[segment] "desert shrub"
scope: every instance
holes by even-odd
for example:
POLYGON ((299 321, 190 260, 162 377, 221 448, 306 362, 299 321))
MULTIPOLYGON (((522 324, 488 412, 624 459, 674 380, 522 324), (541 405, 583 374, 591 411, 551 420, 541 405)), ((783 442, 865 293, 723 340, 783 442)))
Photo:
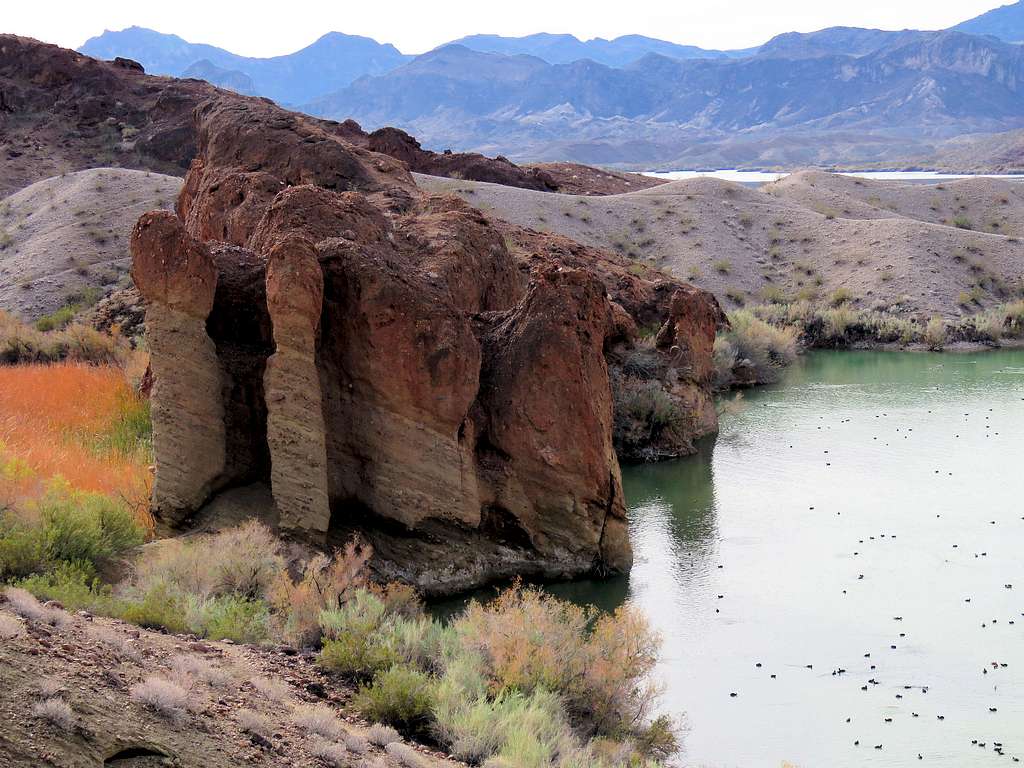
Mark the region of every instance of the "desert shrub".
POLYGON ((378 723, 372 725, 367 732, 367 738, 370 743, 381 747, 385 747, 389 744, 401 741, 401 736, 393 727, 378 723))
POLYGON ((255 677, 250 681, 254 690, 262 696, 272 702, 279 703, 287 700, 290 696, 290 688, 287 683, 267 678, 259 677, 255 677))
POLYGON ((355 698, 355 708, 365 717, 373 721, 385 723, 410 733, 421 731, 431 719, 434 700, 434 680, 417 669, 403 665, 395 665, 386 671, 376 673, 371 685, 362 687, 355 698))
POLYGON ((273 735, 275 728, 274 723, 268 718, 252 710, 246 709, 242 709, 237 712, 235 717, 242 731, 256 736, 265 741, 269 741, 273 735))
POLYGON ((832 307, 836 308, 853 301, 854 299, 853 293, 847 288, 840 287, 833 291, 829 299, 829 303, 832 307))
POLYGON ((63 699, 51 698, 34 705, 32 709, 33 716, 44 721, 61 730, 70 731, 75 728, 75 718, 71 708, 63 699))
POLYGON ((977 335, 982 338, 993 342, 997 342, 1002 338, 1004 331, 1005 315, 999 310, 980 314, 974 318, 974 325, 977 335))
POLYGON ((780 286, 774 285, 765 285, 759 291, 759 295, 762 301, 771 304, 777 304, 781 305, 788 303, 788 298, 784 290, 780 286))
POLYGON ((146 628, 166 630, 173 633, 182 633, 188 630, 186 599, 165 585, 158 584, 146 591, 140 600, 127 603, 123 610, 121 618, 127 621, 146 628))
POLYGON ((953 224, 957 229, 973 230, 974 226, 971 220, 967 216, 959 215, 953 218, 953 224))
POLYGON ((1024 334, 1024 300, 1008 304, 1004 309, 1005 317, 1006 335, 1017 336, 1024 334))
POLYGON ((71 611, 86 610, 96 614, 116 616, 123 612, 124 603, 113 595, 111 587, 102 583, 89 564, 78 562, 63 562, 56 565, 49 571, 32 575, 17 582, 18 586, 27 590, 41 600, 55 600, 71 611))
MULTIPOLYGON (((730 328, 724 335, 734 352, 736 362, 748 364, 752 368, 758 382, 769 383, 777 379, 779 370, 795 360, 797 353, 797 331, 791 327, 775 327, 757 317, 752 312, 745 310, 738 310, 729 314, 730 328)), ((720 363, 727 358, 726 349, 720 350, 720 363)))
POLYGON ((935 316, 930 319, 925 327, 923 338, 925 344, 932 350, 940 350, 944 347, 947 337, 947 332, 945 324, 941 317, 935 316))
POLYGON ((417 752, 411 747, 400 742, 393 742, 385 746, 385 751, 390 758, 399 764, 403 768, 425 768, 426 764, 417 752))
POLYGON ((734 382, 733 372, 736 362, 736 349, 725 335, 719 334, 715 340, 713 348, 714 386, 716 390, 723 390, 729 388, 734 382))
POLYGON ((174 682, 157 676, 149 676, 142 682, 137 684, 130 689, 130 698, 137 703, 168 719, 181 722, 186 716, 189 710, 194 704, 189 690, 174 682))
POLYGON ((838 343, 845 343, 849 329, 859 321, 859 314, 852 308, 842 305, 822 312, 823 326, 823 336, 826 340, 838 343))
POLYGON ((746 295, 741 289, 735 288, 728 288, 725 292, 726 297, 738 305, 743 306, 746 300, 746 295))
POLYGON ((115 654, 119 660, 129 660, 138 664, 142 664, 142 656, 136 648, 125 635, 115 629, 102 626, 93 625, 91 635, 115 654))
POLYGON ((236 595, 225 595, 198 601, 191 601, 186 616, 187 625, 192 632, 201 636, 216 640, 228 639, 240 643, 258 644, 270 638, 270 618, 268 606, 264 600, 252 600, 236 595))
POLYGON ((653 667, 660 642, 639 612, 627 605, 612 615, 598 615, 596 611, 561 601, 539 591, 517 587, 509 589, 485 607, 474 601, 454 626, 463 649, 478 655, 484 662, 485 675, 494 689, 515 689, 526 694, 545 689, 562 698, 570 715, 600 734, 630 728, 643 720, 658 691, 647 684, 646 678, 653 667))
POLYGON ((310 733, 318 735, 331 740, 336 740, 341 738, 345 735, 345 731, 333 709, 325 704, 315 704, 298 707, 292 714, 292 721, 297 725, 310 733))
POLYGON ((104 495, 73 490, 67 484, 55 484, 39 502, 38 510, 42 528, 43 544, 46 557, 52 562, 86 562, 96 566, 142 543, 144 534, 133 513, 124 505, 104 495))
POLYGON ((644 423, 655 429, 664 429, 675 425, 681 418, 682 414, 661 383, 653 380, 645 380, 635 377, 625 376, 616 382, 614 393, 616 413, 622 414, 630 418, 644 423))
POLYGON ((47 332, 55 330, 61 330, 68 326, 72 321, 76 313, 76 309, 70 305, 65 305, 52 313, 44 315, 37 320, 35 324, 36 329, 42 332, 47 332))
POLYGON ((46 561, 43 536, 38 525, 32 525, 10 510, 0 509, 0 580, 26 576, 44 570, 46 561))
POLYGON ((349 768, 350 765, 346 749, 341 745, 319 737, 310 740, 307 746, 310 755, 320 760, 331 768, 349 768))
POLYGON ((316 646, 321 637, 320 619, 322 611, 339 608, 348 595, 366 584, 365 567, 372 554, 372 549, 353 540, 331 558, 318 554, 306 564, 298 581, 294 581, 287 573, 281 572, 270 589, 269 600, 274 611, 275 630, 287 641, 302 647, 316 646))
POLYGON ((713 263, 713 269, 720 274, 725 275, 730 273, 732 266, 730 261, 726 260, 718 260, 713 263))
POLYGON ((30 514, 17 514, 11 510, 0 510, 0 575, 8 578, 40 573, 60 563, 77 563, 95 568, 141 543, 144 535, 132 512, 122 503, 101 494, 73 490, 66 482, 54 481, 44 496, 31 504, 30 514))
POLYGON ((201 657, 189 654, 180 654, 171 658, 169 664, 174 680, 184 687, 188 687, 197 682, 207 684, 214 687, 225 687, 231 684, 232 680, 229 674, 201 657))
POLYGON ((8 587, 4 593, 10 610, 17 615, 28 621, 60 627, 67 623, 68 619, 67 614, 59 608, 42 605, 32 594, 22 588, 8 587))
POLYGON ((325 639, 317 663, 328 670, 356 678, 369 678, 379 672, 387 669, 399 661, 398 651, 394 648, 385 624, 387 616, 386 606, 378 598, 363 589, 354 592, 349 600, 336 609, 322 611, 320 618, 320 625, 325 639))
POLYGON ((163 542, 136 567, 136 582, 142 592, 160 583, 182 594, 194 595, 201 599, 229 596, 253 600, 266 596, 275 580, 283 573, 284 563, 279 553, 280 544, 267 527, 255 520, 250 520, 240 526, 193 540, 174 539, 163 542))
POLYGON ((424 604, 414 588, 406 584, 393 582, 384 585, 368 584, 367 588, 382 601, 388 614, 409 619, 416 619, 425 616, 424 604))

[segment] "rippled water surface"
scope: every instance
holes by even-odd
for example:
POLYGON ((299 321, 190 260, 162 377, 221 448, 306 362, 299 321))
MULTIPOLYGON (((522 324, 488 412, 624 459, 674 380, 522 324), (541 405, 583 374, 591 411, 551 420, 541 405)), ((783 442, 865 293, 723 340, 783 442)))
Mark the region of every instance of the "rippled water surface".
POLYGON ((971 354, 815 352, 789 371, 782 385, 748 393, 740 412, 724 417, 720 436, 697 457, 668 464, 624 468, 637 564, 628 580, 565 586, 554 591, 610 607, 630 596, 664 635, 665 707, 687 716, 686 766, 780 766, 784 761, 803 767, 938 765, 951 768, 1011 764, 1011 755, 1024 760, 1024 351, 971 354))

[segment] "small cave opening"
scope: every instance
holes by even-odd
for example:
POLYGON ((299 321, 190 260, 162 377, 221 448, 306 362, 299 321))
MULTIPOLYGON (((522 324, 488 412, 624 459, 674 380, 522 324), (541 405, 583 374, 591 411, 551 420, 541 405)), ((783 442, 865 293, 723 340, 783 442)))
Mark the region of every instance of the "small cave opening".
POLYGON ((167 758, 171 757, 168 753, 156 747, 148 745, 132 745, 120 749, 104 760, 104 766, 111 766, 115 768, 138 768, 144 765, 159 765, 167 758))
POLYGON ((265 284, 265 267, 260 261, 243 258, 233 250, 225 254, 218 254, 218 260, 222 262, 232 256, 233 264, 221 270, 213 308, 207 320, 207 333, 214 343, 223 376, 223 397, 226 446, 225 472, 218 484, 220 488, 236 487, 256 483, 270 484, 271 459, 267 436, 267 407, 264 386, 264 377, 267 361, 274 351, 272 324, 266 303, 265 284))

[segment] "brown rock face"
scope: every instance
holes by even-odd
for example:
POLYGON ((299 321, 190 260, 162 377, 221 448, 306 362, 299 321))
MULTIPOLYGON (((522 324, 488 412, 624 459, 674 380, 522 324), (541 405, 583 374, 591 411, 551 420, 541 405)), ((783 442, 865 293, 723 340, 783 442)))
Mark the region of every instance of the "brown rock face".
POLYGON ((720 311, 708 295, 677 283, 637 278, 615 257, 493 223, 458 199, 426 196, 416 188, 404 164, 264 102, 201 104, 195 115, 199 149, 178 204, 178 215, 146 214, 133 234, 134 276, 145 299, 155 379, 153 402, 157 482, 152 506, 160 521, 178 527, 219 493, 254 484, 269 485, 279 526, 314 542, 327 543, 357 530, 375 545, 382 574, 411 580, 426 592, 441 592, 520 573, 557 576, 627 570, 632 560, 613 434, 616 417, 608 364, 631 345, 638 325, 662 324, 666 350, 653 353, 687 370, 672 383, 697 387, 710 369, 710 350, 720 311))

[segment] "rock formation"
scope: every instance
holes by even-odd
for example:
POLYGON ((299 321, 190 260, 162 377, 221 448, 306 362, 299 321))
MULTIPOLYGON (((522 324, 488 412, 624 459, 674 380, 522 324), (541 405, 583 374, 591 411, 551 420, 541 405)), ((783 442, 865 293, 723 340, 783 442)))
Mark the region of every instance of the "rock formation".
POLYGON ((133 274, 145 301, 155 383, 152 394, 156 464, 153 510, 161 524, 181 528, 213 498, 254 483, 269 487, 273 509, 262 511, 296 537, 324 545, 357 530, 374 544, 387 575, 410 579, 427 592, 464 587, 519 573, 559 576, 627 570, 631 562, 623 495, 613 437, 614 407, 608 364, 634 341, 638 323, 664 326, 658 340, 661 357, 687 359, 666 395, 698 414, 693 425, 703 433, 713 429, 700 396, 685 400, 706 376, 719 310, 711 295, 663 278, 643 279, 624 260, 565 240, 494 224, 458 198, 426 195, 415 186, 405 163, 349 142, 320 123, 261 101, 212 98, 194 112, 198 149, 174 214, 155 212, 142 216, 132 236, 133 274))

